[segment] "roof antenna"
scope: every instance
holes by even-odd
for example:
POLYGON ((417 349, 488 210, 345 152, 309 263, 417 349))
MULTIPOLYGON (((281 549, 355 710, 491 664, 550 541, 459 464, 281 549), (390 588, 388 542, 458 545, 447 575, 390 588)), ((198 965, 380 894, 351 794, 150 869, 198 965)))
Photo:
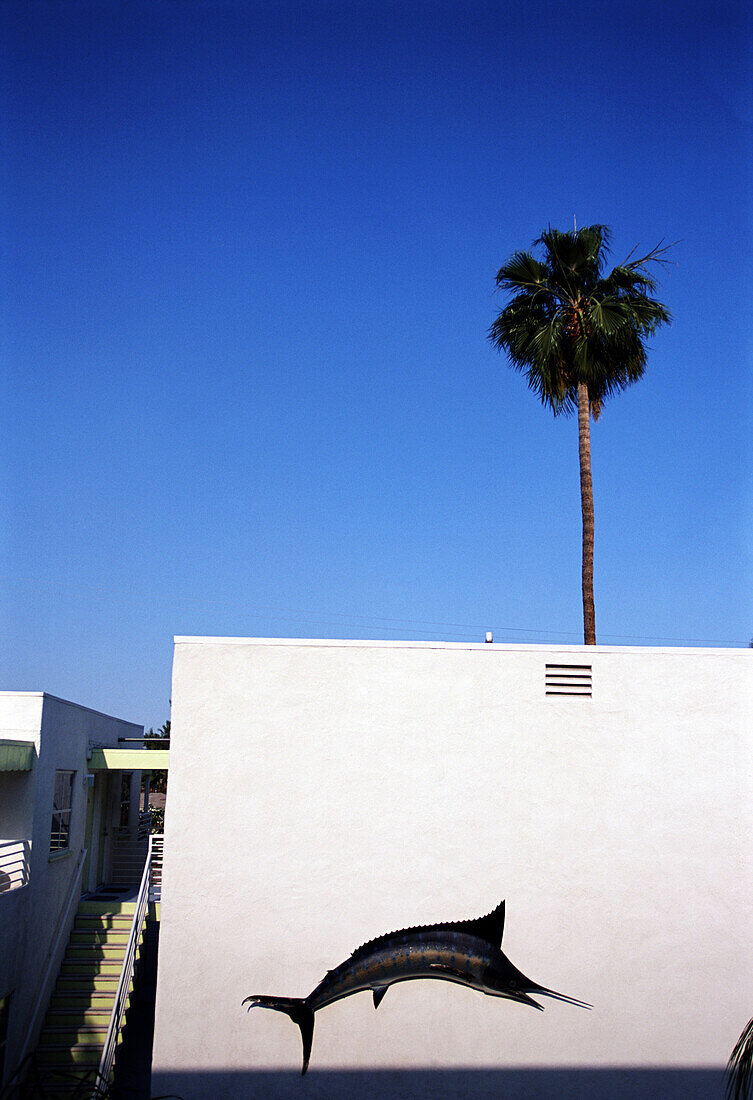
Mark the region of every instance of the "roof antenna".
POLYGON ((576 217, 574 213, 573 219, 574 227, 574 232, 578 232, 577 231, 576 217))

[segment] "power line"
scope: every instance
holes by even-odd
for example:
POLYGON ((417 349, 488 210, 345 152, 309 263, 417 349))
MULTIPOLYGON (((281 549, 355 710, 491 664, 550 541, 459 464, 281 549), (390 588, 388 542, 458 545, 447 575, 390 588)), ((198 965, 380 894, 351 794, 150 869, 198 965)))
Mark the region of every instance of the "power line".
MULTIPOLYGON (((351 630, 359 630, 374 625, 400 627, 409 633, 429 636, 441 640, 472 641, 482 640, 485 632, 490 630, 498 636, 522 635, 569 640, 582 638, 582 630, 568 631, 542 627, 516 627, 491 623, 462 623, 380 616, 359 612, 352 613, 281 607, 272 605, 246 605, 232 607, 237 614, 253 618, 275 618, 278 623, 297 623, 310 626, 333 626, 351 630)), ((743 647, 739 641, 727 640, 603 633, 599 636, 603 642, 646 644, 661 644, 695 646, 743 647)), ((170 607, 152 593, 141 593, 141 599, 148 601, 153 609, 159 607, 176 615, 181 605, 194 604, 196 610, 229 610, 229 601, 216 600, 181 594, 170 607)), ((123 599, 134 605, 133 590, 95 588, 85 589, 63 589, 58 585, 54 585, 55 592, 77 599, 123 599)), ((36 580, 16 576, 13 580, 28 584, 33 589, 41 590, 44 586, 36 580)))

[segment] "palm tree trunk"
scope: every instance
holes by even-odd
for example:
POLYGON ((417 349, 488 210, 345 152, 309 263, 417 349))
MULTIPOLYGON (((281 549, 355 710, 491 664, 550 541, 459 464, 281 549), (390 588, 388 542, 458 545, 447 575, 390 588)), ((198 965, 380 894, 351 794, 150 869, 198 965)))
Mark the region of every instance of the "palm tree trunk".
POLYGON ((577 386, 579 441, 580 476, 582 515, 582 590, 584 625, 584 643, 588 645, 596 645, 595 626, 595 610, 593 588, 594 520, 594 512, 590 448, 590 404, 588 388, 585 382, 579 382, 577 386))

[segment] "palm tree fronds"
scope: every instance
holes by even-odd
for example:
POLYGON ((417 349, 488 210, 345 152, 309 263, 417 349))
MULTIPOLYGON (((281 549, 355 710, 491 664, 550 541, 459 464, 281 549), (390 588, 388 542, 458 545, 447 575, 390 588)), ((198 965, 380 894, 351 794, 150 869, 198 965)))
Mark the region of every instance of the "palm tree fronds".
POLYGON ((559 360, 562 355, 562 326, 560 317, 554 317, 545 323, 538 326, 530 334, 530 343, 532 352, 535 352, 536 359, 559 360))
POLYGON ((631 296, 629 304, 630 310, 633 315, 636 327, 642 335, 652 335, 661 324, 671 323, 672 317, 669 311, 662 304, 642 293, 631 296))
POLYGON ((612 234, 608 227, 599 223, 563 233, 549 225, 533 245, 542 249, 541 259, 526 251, 516 251, 497 273, 497 287, 511 295, 487 333, 494 346, 506 352, 513 367, 526 375, 529 387, 557 415, 572 413, 577 407, 578 382, 587 384, 593 415, 598 415, 605 401, 642 377, 646 363, 645 338, 672 319, 668 309, 651 295, 657 284, 645 267, 653 262, 664 262, 668 247, 661 243, 645 255, 636 258, 634 249, 624 262, 607 274, 602 274, 612 234))
POLYGON ((648 263, 655 262, 660 264, 665 267, 672 263, 667 258, 666 253, 680 242, 676 241, 665 245, 663 238, 656 247, 643 256, 633 260, 632 258, 638 247, 633 248, 626 259, 620 266, 637 270, 641 270, 648 263))
POLYGON ((616 266, 602 282, 599 289, 601 293, 625 294, 629 295, 635 293, 656 290, 658 284, 648 273, 633 270, 624 266, 616 266))
POLYGON ((546 277, 546 268, 534 256, 527 252, 518 251, 500 269, 496 278, 497 287, 508 291, 523 290, 533 291, 542 284, 546 277))
POLYGON ((742 1032, 733 1050, 726 1068, 727 1081, 726 1086, 726 1095, 729 1100, 748 1100, 753 1094, 753 1019, 751 1019, 742 1032))
POLYGON ((594 299, 587 304, 586 314, 590 327, 605 337, 613 336, 624 326, 629 323, 629 315, 617 297, 607 296, 600 300, 594 299))
POLYGON ((579 287, 595 282, 599 277, 605 247, 605 234, 609 233, 606 226, 595 225, 576 231, 564 232, 548 227, 536 243, 544 246, 551 290, 557 288, 561 295, 572 301, 577 297, 579 287))

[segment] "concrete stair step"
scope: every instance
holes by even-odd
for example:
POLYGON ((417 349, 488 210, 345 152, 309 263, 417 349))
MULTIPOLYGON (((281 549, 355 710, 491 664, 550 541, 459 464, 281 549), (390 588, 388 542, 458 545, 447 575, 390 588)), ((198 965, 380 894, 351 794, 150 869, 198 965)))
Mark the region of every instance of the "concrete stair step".
POLYGON ((114 977, 97 975, 93 977, 63 976, 59 978, 58 987, 61 992, 83 993, 109 992, 113 995, 117 990, 119 974, 114 977))
MULTIPOLYGON (((100 961, 104 964, 109 964, 113 962, 122 962, 126 951, 127 943, 98 943, 91 942, 87 944, 77 943, 68 945, 64 958, 64 962, 77 962, 82 961, 89 963, 100 961)), ((136 958, 141 950, 143 943, 143 935, 136 945, 136 958)))
POLYGON ((79 1043, 71 1046, 64 1043, 44 1044, 39 1045, 36 1052, 36 1059, 39 1064, 44 1065, 64 1066, 73 1065, 99 1066, 102 1050, 102 1044, 95 1042, 91 1043, 79 1043))
POLYGON ((132 917, 129 915, 106 916, 102 918, 94 916, 77 917, 72 932, 72 936, 107 937, 128 937, 132 923, 132 917))
POLYGON ((75 947, 80 944, 122 944, 124 948, 128 944, 131 931, 131 923, 120 928, 75 928, 70 934, 69 947, 75 947))
POLYGON ((90 962, 98 960, 118 961, 121 965, 125 954, 126 943, 103 943, 89 942, 69 944, 66 951, 65 960, 72 962, 79 960, 90 962))
POLYGON ((64 1045, 68 1047, 73 1047, 81 1044, 98 1043, 101 1047, 106 1039, 109 1023, 109 1017, 100 1024, 89 1024, 77 1021, 62 1025, 58 1024, 53 1025, 46 1022, 41 1035, 40 1046, 64 1045))
POLYGON ((85 1005, 67 1009, 56 1007, 51 1008, 48 1012, 45 1023, 45 1029, 91 1027, 107 1029, 112 1011, 112 1002, 107 1007, 95 1008, 85 1005))
MULTIPOLYGON (((96 977, 119 978, 123 964, 123 957, 100 957, 93 954, 86 958, 66 956, 61 966, 59 977, 66 978, 75 977, 81 979, 91 979, 96 977)), ((135 957, 137 963, 141 955, 138 948, 135 957)))
POLYGON ((65 977, 79 976, 84 977, 91 976, 112 977, 119 977, 122 967, 122 960, 101 959, 97 958, 83 959, 76 958, 72 959, 66 956, 61 967, 60 976, 65 977))
POLYGON ((107 991, 89 989, 83 992, 77 990, 73 991, 56 988, 51 999, 51 1008, 66 1010, 82 1007, 101 1008, 110 1008, 113 1000, 113 994, 107 991))
MULTIPOLYGON (((136 908, 135 901, 88 900, 87 900, 80 902, 78 913, 80 917, 87 916, 112 917, 130 914, 132 918, 136 908)), ((124 883, 124 889, 131 884, 124 883)))

